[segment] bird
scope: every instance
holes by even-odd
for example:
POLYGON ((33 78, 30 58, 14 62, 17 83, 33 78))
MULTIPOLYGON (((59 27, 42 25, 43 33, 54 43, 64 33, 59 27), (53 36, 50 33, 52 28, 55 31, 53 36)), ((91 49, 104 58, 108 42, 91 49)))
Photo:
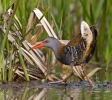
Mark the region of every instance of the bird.
MULTIPOLYGON (((73 67, 73 66, 77 66, 79 65, 83 68, 86 64, 87 63, 90 61, 94 53, 96 44, 97 42, 97 30, 95 26, 88 27, 90 26, 84 21, 82 21, 81 24, 80 29, 80 33, 68 42, 66 45, 61 43, 59 40, 53 37, 49 37, 43 41, 39 44, 36 45, 31 48, 33 50, 38 48, 45 47, 49 48, 53 51, 55 56, 57 60, 63 64, 71 66, 71 71, 73 67)), ((57 81, 60 82, 67 80, 69 76, 70 76, 74 73, 72 72, 67 78, 61 81, 57 81)), ((92 81, 91 83, 88 77, 88 80, 93 87, 92 81)))

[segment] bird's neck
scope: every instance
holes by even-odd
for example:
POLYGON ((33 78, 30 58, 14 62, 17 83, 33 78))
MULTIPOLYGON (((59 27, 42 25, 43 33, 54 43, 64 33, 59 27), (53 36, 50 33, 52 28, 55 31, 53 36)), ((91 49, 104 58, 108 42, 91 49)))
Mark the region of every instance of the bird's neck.
POLYGON ((55 48, 51 48, 54 53, 54 54, 57 59, 61 59, 60 58, 58 55, 58 48, 54 47, 55 48))
POLYGON ((55 43, 53 47, 48 47, 51 48, 54 53, 54 54, 56 58, 56 59, 60 61, 63 50, 65 46, 66 45, 62 44, 59 40, 57 43, 55 43))

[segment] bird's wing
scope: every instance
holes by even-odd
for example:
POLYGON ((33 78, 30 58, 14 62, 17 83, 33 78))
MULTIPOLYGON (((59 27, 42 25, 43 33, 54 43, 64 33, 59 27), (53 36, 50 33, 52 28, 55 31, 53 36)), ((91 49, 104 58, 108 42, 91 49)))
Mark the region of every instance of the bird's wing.
MULTIPOLYGON (((72 46, 77 47, 82 40, 81 36, 82 38, 81 33, 78 34, 78 35, 71 40, 70 40, 66 46, 67 47, 68 46, 72 46)), ((91 30, 93 34, 94 40, 96 40, 97 35, 97 31, 95 26, 91 26, 90 29, 91 30)))
POLYGON ((78 35, 71 40, 70 40, 66 46, 66 47, 69 46, 74 46, 74 47, 78 46, 78 45, 81 41, 82 40, 81 35, 81 33, 78 34, 78 35))
POLYGON ((64 46, 60 46, 60 48, 58 50, 58 55, 61 56, 63 52, 64 53, 66 50, 65 49, 69 46, 74 46, 74 47, 78 46, 78 45, 81 41, 81 33, 78 34, 78 35, 68 42, 68 44, 64 46))

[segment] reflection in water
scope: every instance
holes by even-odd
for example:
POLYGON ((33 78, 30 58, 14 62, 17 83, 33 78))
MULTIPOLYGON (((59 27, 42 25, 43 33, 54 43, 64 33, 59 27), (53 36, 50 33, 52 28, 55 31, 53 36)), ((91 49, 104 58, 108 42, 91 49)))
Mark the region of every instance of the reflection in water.
POLYGON ((62 85, 64 86, 59 85, 55 86, 50 86, 43 84, 45 85, 41 85, 41 83, 35 82, 31 83, 27 83, 17 85, 19 84, 12 84, 10 85, 6 84, 4 85, 0 85, 0 100, 112 100, 112 88, 110 88, 110 89, 106 87, 104 88, 105 87, 100 88, 96 88, 92 89, 88 87, 84 88, 78 87, 69 87, 62 85))
POLYGON ((47 89, 46 88, 42 89, 41 87, 40 89, 36 89, 38 90, 27 100, 39 100, 43 99, 46 100, 45 97, 46 99, 47 89))

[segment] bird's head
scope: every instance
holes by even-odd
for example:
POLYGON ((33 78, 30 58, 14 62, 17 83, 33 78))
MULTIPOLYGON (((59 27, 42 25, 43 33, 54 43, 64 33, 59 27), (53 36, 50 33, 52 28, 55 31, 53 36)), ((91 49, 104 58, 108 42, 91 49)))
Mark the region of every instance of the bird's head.
POLYGON ((51 37, 47 38, 39 44, 38 44, 31 48, 34 49, 35 49, 43 47, 47 47, 52 49, 53 48, 57 47, 58 49, 59 43, 59 42, 56 38, 51 37))
POLYGON ((81 32, 82 38, 86 40, 87 42, 88 40, 88 43, 92 41, 93 39, 93 35, 91 30, 88 24, 84 21, 82 21, 81 24, 81 32))
POLYGON ((55 38, 51 37, 50 37, 46 39, 39 44, 36 45, 31 48, 32 50, 43 47, 47 47, 53 50, 54 53, 57 59, 59 58, 58 51, 59 48, 63 46, 63 44, 55 38))

